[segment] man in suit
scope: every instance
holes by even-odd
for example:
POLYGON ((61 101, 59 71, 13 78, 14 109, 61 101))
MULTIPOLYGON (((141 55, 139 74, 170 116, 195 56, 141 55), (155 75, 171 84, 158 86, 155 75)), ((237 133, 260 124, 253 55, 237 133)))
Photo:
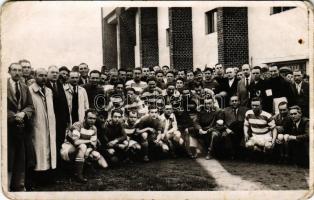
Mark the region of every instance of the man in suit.
POLYGON ((82 86, 86 91, 88 96, 89 106, 91 108, 93 108, 97 110, 101 110, 104 109, 105 105, 105 100, 104 102, 105 96, 104 88, 99 85, 100 74, 102 74, 97 70, 92 70, 89 75, 89 83, 85 84, 82 86))
POLYGON ((300 107, 298 106, 293 106, 289 108, 289 113, 291 120, 292 121, 286 121, 286 122, 283 126, 284 134, 284 138, 283 138, 286 149, 286 154, 285 156, 287 159, 291 159, 298 164, 305 165, 308 167, 309 155, 309 119, 305 117, 302 116, 302 111, 300 107))
POLYGON ((32 70, 30 61, 26 60, 27 59, 23 59, 19 61, 19 63, 22 67, 22 76, 20 80, 20 81, 29 86, 31 83, 28 81, 34 77, 31 74, 32 70))
POLYGON ((30 128, 31 128, 30 121, 34 112, 34 108, 31 96, 27 86, 20 81, 20 79, 22 76, 22 66, 17 63, 12 63, 9 68, 9 73, 11 77, 8 79, 7 100, 7 104, 8 146, 7 153, 8 151, 8 173, 9 183, 8 185, 11 191, 25 191, 25 171, 30 165, 34 166, 35 160, 32 143, 31 141, 30 128))
POLYGON ((300 70, 295 70, 293 73, 293 77, 294 81, 292 89, 293 89, 293 94, 295 102, 296 105, 300 106, 303 112, 303 116, 308 117, 309 117, 309 84, 303 81, 302 76, 303 78, 303 76, 300 70))
POLYGON ((278 113, 278 104, 282 101, 287 101, 289 106, 291 106, 295 104, 295 102, 293 96, 292 86, 291 83, 286 80, 286 79, 279 75, 279 71, 277 66, 274 65, 269 67, 269 71, 271 75, 271 78, 267 80, 267 87, 265 91, 267 99, 267 103, 265 102, 264 101, 265 108, 263 109, 268 110, 272 110, 273 112, 271 113, 278 113))
POLYGON ((241 106, 239 100, 238 96, 234 95, 230 97, 230 106, 225 108, 223 111, 223 119, 228 128, 232 130, 233 131, 232 138, 233 147, 236 155, 239 153, 241 143, 243 140, 243 128, 245 116, 245 114, 248 109, 247 107, 241 106))
POLYGON ((242 65, 243 78, 238 82, 237 89, 237 94, 239 98, 240 102, 241 105, 244 106, 249 107, 250 99, 249 87, 253 81, 252 77, 251 76, 251 68, 249 64, 246 64, 242 65))
POLYGON ((82 63, 77 67, 79 68, 79 72, 81 76, 80 75, 79 85, 83 85, 88 83, 89 80, 88 79, 89 68, 87 64, 86 63, 82 63))
POLYGON ((226 89, 227 97, 226 95, 225 102, 226 106, 229 106, 230 101, 230 97, 236 95, 237 93, 237 87, 238 81, 235 77, 235 73, 234 68, 227 68, 226 71, 226 76, 228 79, 228 83, 226 89))
MULTIPOLYGON (((68 106, 66 97, 63 85, 60 80, 61 74, 59 77, 59 71, 57 67, 55 66, 50 66, 48 69, 48 80, 46 86, 52 90, 53 94, 53 102, 56 121, 56 136, 57 152, 58 152, 60 151, 62 143, 63 143, 65 139, 66 129, 69 125, 70 121, 69 107, 68 106)), ((60 158, 60 154, 58 153, 57 155, 58 161, 62 160, 60 158)), ((56 163, 60 166, 61 161, 56 163)))
POLYGON ((215 79, 218 83, 219 85, 215 90, 215 96, 219 103, 220 108, 224 108, 226 106, 225 103, 226 102, 225 99, 227 95, 226 91, 228 90, 228 78, 224 77, 224 68, 222 64, 218 63, 217 65, 216 63, 214 70, 215 68, 215 72, 216 76, 215 79))

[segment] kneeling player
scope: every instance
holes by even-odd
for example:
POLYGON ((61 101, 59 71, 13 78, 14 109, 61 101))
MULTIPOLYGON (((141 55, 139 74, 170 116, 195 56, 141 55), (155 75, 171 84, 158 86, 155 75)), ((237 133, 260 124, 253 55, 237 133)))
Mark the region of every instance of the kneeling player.
POLYGON ((169 150, 166 144, 161 144, 161 141, 160 143, 161 135, 163 129, 161 123, 161 122, 158 116, 158 109, 156 106, 153 105, 149 106, 149 114, 142 117, 139 121, 135 126, 136 130, 135 134, 139 141, 141 145, 144 156, 143 160, 148 163, 149 159, 148 154, 149 150, 149 146, 160 144, 162 145, 163 150, 165 151, 169 150), (158 137, 160 139, 157 139, 157 135, 158 137))
POLYGON ((62 144, 61 153, 61 157, 66 161, 71 161, 75 160, 76 170, 76 177, 79 182, 88 182, 83 176, 83 171, 84 163, 85 159, 90 158, 97 161, 99 165, 103 168, 107 168, 107 163, 105 159, 101 156, 99 152, 95 151, 96 146, 97 142, 97 129, 95 125, 97 114, 96 110, 90 109, 85 112, 85 117, 84 122, 75 122, 67 133, 66 138, 66 142, 62 144))

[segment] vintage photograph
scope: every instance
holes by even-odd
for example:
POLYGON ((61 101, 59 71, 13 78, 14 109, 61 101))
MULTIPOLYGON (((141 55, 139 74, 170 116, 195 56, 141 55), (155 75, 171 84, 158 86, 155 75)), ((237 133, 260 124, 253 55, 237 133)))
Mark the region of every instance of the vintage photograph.
MULTIPOLYGON (((62 191, 66 198, 88 198, 87 193, 95 199, 110 197, 109 192, 116 194, 123 191, 133 192, 118 199, 138 199, 162 199, 162 195, 174 194, 170 199, 181 197, 187 199, 204 198, 212 192, 216 194, 241 191, 264 191, 267 197, 272 194, 288 199, 309 198, 312 194, 313 181, 310 175, 313 123, 310 117, 313 113, 310 99, 313 88, 313 6, 309 3, 300 1, 254 2, 235 1, 173 2, 98 2, 17 1, 4 3, 1 11, 1 66, 2 110, 1 171, 3 195, 8 198, 39 199, 58 198, 62 191), (82 192, 80 197, 76 192, 82 192)), ((244 195, 238 199, 247 199, 249 193, 234 193, 244 195)), ((232 195, 224 198, 233 199, 232 195)))

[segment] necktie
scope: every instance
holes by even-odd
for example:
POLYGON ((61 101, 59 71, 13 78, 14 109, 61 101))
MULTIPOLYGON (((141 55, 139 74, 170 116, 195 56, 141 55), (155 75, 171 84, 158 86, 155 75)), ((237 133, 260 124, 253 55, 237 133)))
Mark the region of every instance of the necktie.
POLYGON ((237 119, 237 115, 236 108, 234 108, 233 111, 235 119, 237 119))
POLYGON ((58 93, 57 83, 55 82, 54 81, 53 86, 55 93, 58 93))
POLYGON ((249 85, 249 80, 250 79, 246 78, 246 87, 250 86, 249 85))
POLYGON ((21 96, 20 91, 18 86, 18 82, 15 82, 15 88, 16 92, 15 95, 18 103, 20 100, 20 94, 21 96))
POLYGON ((78 101, 78 93, 77 88, 75 85, 73 88, 72 106, 71 114, 72 118, 72 123, 77 122, 78 120, 78 106, 79 108, 78 101))

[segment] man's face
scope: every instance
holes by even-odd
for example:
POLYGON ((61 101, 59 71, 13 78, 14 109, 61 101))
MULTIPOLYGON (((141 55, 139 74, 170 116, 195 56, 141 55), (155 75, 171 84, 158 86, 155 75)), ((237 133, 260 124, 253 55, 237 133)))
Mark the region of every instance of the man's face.
POLYGON ((46 84, 47 80, 47 71, 44 69, 39 69, 36 74, 36 75, 35 79, 37 84, 42 87, 43 86, 46 84))
POLYGON ((119 71, 119 76, 122 80, 126 80, 126 71, 119 71))
POLYGON ((246 64, 242 66, 242 72, 245 77, 249 77, 250 75, 250 66, 247 64, 246 64))
POLYGON ((167 95, 172 96, 174 94, 175 88, 173 85, 169 85, 167 88, 167 95))
POLYGON ((243 78, 243 73, 241 72, 243 71, 237 73, 237 79, 240 80, 243 78))
POLYGON ((234 68, 227 68, 226 71, 226 75, 229 80, 233 79, 235 76, 234 68))
POLYGON ((142 74, 140 70, 134 70, 133 73, 133 79, 136 81, 140 81, 142 74))
POLYGON ((100 77, 100 74, 98 73, 91 73, 90 76, 89 80, 91 85, 95 86, 98 85, 100 77))
POLYGON ((153 91, 156 87, 156 82, 152 80, 148 82, 148 86, 151 91, 153 91))
POLYGON ((150 71, 149 74, 149 76, 155 76, 155 71, 150 71))
POLYGON ((10 68, 9 73, 11 76, 12 80, 16 81, 20 80, 20 79, 22 75, 22 66, 19 64, 13 64, 10 68))
POLYGON ((170 73, 167 73, 166 78, 167 78, 167 82, 173 82, 174 80, 174 74, 170 73))
POLYGON ((288 81, 293 82, 294 78, 293 74, 287 74, 286 77, 288 81))
POLYGON ((104 85, 107 80, 107 75, 105 74, 101 74, 100 76, 100 80, 99 80, 101 85, 104 85))
POLYGON ((74 86, 78 85, 79 79, 79 73, 77 72, 70 72, 69 82, 74 86))
POLYGON ((195 90, 196 94, 201 95, 202 93, 203 88, 200 86, 196 87, 195 86, 195 90))
POLYGON ((236 75, 239 71, 239 68, 237 67, 233 67, 233 70, 236 75))
POLYGON ((120 123, 122 119, 122 115, 120 113, 116 112, 115 112, 112 117, 112 121, 115 125, 116 124, 120 123))
POLYGON ((273 66, 269 67, 269 72, 272 78, 275 78, 279 76, 279 71, 277 66, 273 66))
POLYGON ((166 105, 164 111, 165 115, 169 116, 173 113, 173 109, 171 105, 166 105))
POLYGON ((183 88, 184 86, 184 84, 182 80, 177 80, 176 83, 176 88, 179 89, 183 88))
POLYGON ((91 126, 95 125, 97 117, 96 114, 95 114, 91 112, 90 112, 87 114, 86 121, 89 126, 91 126))
POLYGON ((194 76, 193 72, 188 72, 187 75, 187 80, 194 80, 194 76))
POLYGON ((23 62, 21 63, 23 76, 30 76, 31 70, 31 64, 28 62, 23 62))
POLYGON ((132 71, 128 71, 126 74, 126 78, 129 80, 131 80, 133 76, 133 72, 132 71))
POLYGON ((87 65, 86 64, 82 64, 80 65, 79 66, 79 71, 82 77, 87 77, 88 75, 89 69, 87 65))
POLYGON ((142 68, 143 77, 144 76, 149 76, 149 72, 150 72, 149 68, 143 67, 145 68, 142 68))
POLYGON ((279 107, 279 111, 280 115, 284 117, 287 116, 289 111, 288 112, 287 104, 285 104, 280 106, 279 107))
POLYGON ((224 75, 224 70, 222 65, 220 64, 215 66, 215 71, 216 75, 220 76, 224 75))
POLYGON ((259 115, 261 111, 261 102, 259 101, 252 101, 252 104, 251 102, 252 109, 255 114, 255 115, 259 115))
POLYGON ((165 75, 169 70, 168 67, 162 67, 162 69, 165 75))
POLYGON ((200 81, 204 80, 203 79, 203 74, 202 73, 198 73, 197 75, 197 79, 200 81))
POLYGON ((204 72, 205 81, 206 80, 208 81, 212 79, 212 75, 211 71, 208 70, 204 72))
POLYGON ((132 100, 136 99, 136 95, 134 91, 132 90, 128 90, 127 93, 128 98, 132 100))
POLYGON ((230 105, 234 108, 238 108, 239 106, 239 101, 237 96, 232 96, 230 99, 230 105))
POLYGON ((151 109, 149 110, 149 114, 153 119, 157 119, 158 117, 158 109, 157 108, 155 109, 151 109))
POLYGON ((113 107, 118 108, 120 108, 123 102, 122 98, 120 97, 112 97, 112 101, 113 107))
POLYGON ((293 78, 295 82, 299 84, 302 80, 302 75, 301 71, 297 71, 293 72, 293 78))
POLYGON ((69 78, 69 72, 65 70, 63 70, 59 72, 59 78, 62 78, 64 82, 67 82, 69 78))
POLYGON ((185 72, 183 71, 179 71, 178 73, 178 77, 185 78, 185 72))
POLYGON ((130 112, 129 115, 128 120, 129 124, 133 124, 137 121, 138 117, 137 118, 137 113, 133 112, 130 112))
POLYGON ((161 73, 157 73, 156 78, 158 82, 163 82, 164 75, 161 73))
POLYGON ((59 76, 59 72, 57 68, 55 67, 53 67, 49 69, 48 72, 48 80, 53 82, 57 81, 57 80, 59 76))
POLYGON ((261 76, 260 71, 259 69, 253 69, 252 72, 253 77, 255 81, 261 80, 260 79, 260 74, 261 76))
POLYGON ((160 70, 160 67, 158 66, 154 66, 153 69, 155 72, 160 70))
POLYGON ((118 92, 122 93, 124 89, 123 84, 117 84, 115 90, 118 92))
POLYGON ((302 115, 297 109, 291 109, 289 112, 290 116, 294 123, 295 122, 296 123, 297 122, 301 119, 302 115))
POLYGON ((211 99, 205 99, 204 102, 205 109, 211 109, 213 106, 213 100, 211 99))

